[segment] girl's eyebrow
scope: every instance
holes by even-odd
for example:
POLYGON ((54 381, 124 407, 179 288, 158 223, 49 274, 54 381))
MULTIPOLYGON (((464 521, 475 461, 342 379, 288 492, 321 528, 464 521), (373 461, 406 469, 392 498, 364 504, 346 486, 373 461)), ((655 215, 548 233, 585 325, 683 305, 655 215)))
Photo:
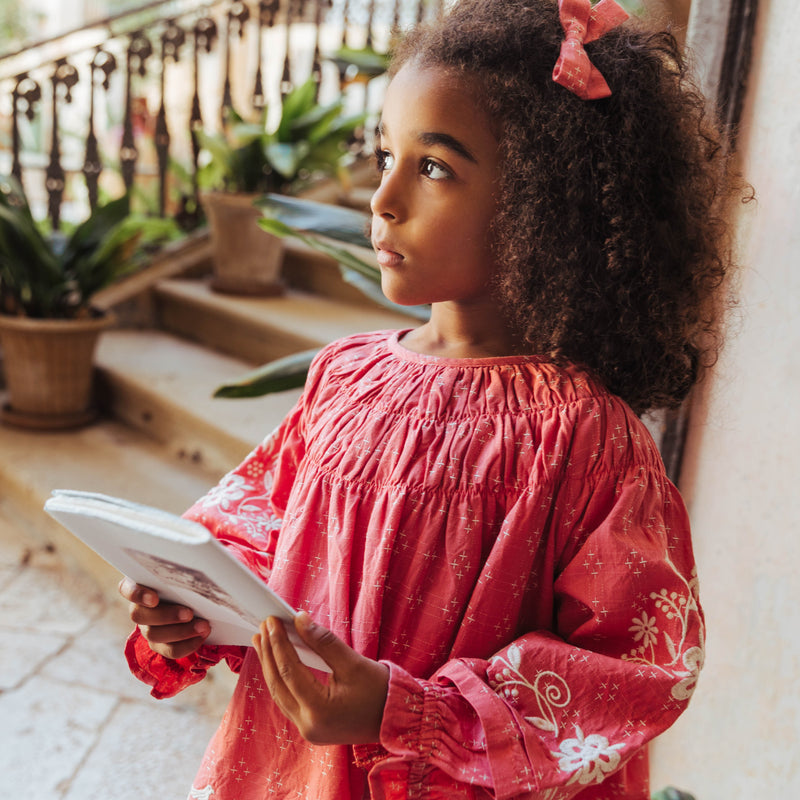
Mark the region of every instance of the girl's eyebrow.
POLYGON ((471 152, 461 141, 447 133, 437 132, 423 132, 418 135, 418 139, 424 144, 430 146, 436 145, 443 146, 475 164, 478 162, 471 152))
MULTIPOLYGON (((420 132, 417 137, 421 143, 428 146, 432 146, 436 145, 445 147, 458 155, 471 162, 477 164, 477 160, 468 147, 455 137, 447 133, 431 131, 431 132, 420 132)), ((375 133, 377 137, 386 136, 386 127, 382 121, 376 126, 375 133)))

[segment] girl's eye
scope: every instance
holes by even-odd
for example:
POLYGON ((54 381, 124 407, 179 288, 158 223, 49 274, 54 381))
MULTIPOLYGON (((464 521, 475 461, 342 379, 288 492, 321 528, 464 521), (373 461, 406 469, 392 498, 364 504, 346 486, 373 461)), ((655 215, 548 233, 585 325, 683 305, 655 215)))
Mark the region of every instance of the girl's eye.
POLYGON ((375 153, 378 171, 381 172, 392 168, 394 159, 388 151, 380 149, 376 149, 375 153))
POLYGON ((445 168, 431 159, 425 159, 422 164, 421 171, 423 175, 433 180, 443 180, 451 177, 451 173, 445 168))

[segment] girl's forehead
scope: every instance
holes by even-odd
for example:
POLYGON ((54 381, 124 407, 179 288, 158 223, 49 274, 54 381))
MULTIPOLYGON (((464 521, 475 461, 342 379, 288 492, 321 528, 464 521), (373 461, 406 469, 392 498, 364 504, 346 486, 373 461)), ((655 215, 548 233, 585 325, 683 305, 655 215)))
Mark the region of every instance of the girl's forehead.
POLYGON ((449 69, 437 66, 419 65, 411 62, 403 65, 393 77, 386 92, 383 113, 384 121, 393 117, 408 123, 413 118, 434 117, 457 127, 461 126, 482 128, 493 127, 480 101, 476 81, 469 77, 449 69))
POLYGON ((394 75, 389 85, 390 90, 394 87, 399 87, 412 94, 423 94, 434 93, 449 95, 460 98, 462 103, 478 105, 477 90, 475 80, 464 74, 442 66, 427 64, 421 64, 411 61, 404 64, 394 75))

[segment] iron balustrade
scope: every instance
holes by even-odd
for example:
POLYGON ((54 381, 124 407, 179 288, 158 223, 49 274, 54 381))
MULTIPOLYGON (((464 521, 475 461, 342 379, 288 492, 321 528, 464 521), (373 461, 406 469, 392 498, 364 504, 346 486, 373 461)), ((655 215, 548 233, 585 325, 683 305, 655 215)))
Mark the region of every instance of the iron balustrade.
POLYGON ((200 152, 196 131, 205 127, 219 131, 233 110, 247 118, 275 108, 292 88, 313 75, 321 99, 331 99, 343 90, 357 110, 379 109, 382 88, 378 82, 343 89, 341 73, 324 58, 343 46, 387 49, 392 31, 442 11, 443 0, 230 0, 199 3, 194 0, 161 0, 0 56, 0 126, 0 170, 0 174, 12 174, 25 188, 33 208, 44 208, 54 230, 60 229, 65 207, 71 206, 76 218, 97 205, 103 191, 113 195, 132 191, 150 213, 177 217, 187 228, 196 222, 200 152))

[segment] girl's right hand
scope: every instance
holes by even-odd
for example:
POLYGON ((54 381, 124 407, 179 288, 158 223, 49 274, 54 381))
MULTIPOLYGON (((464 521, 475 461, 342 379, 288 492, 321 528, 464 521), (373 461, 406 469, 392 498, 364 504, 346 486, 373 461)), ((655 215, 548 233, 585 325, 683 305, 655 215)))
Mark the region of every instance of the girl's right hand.
POLYGON ((195 617, 194 612, 188 607, 161 601, 154 590, 138 584, 127 578, 123 578, 119 585, 120 594, 129 602, 130 616, 153 651, 169 659, 176 659, 184 657, 197 651, 210 633, 211 628, 207 620, 195 617))

